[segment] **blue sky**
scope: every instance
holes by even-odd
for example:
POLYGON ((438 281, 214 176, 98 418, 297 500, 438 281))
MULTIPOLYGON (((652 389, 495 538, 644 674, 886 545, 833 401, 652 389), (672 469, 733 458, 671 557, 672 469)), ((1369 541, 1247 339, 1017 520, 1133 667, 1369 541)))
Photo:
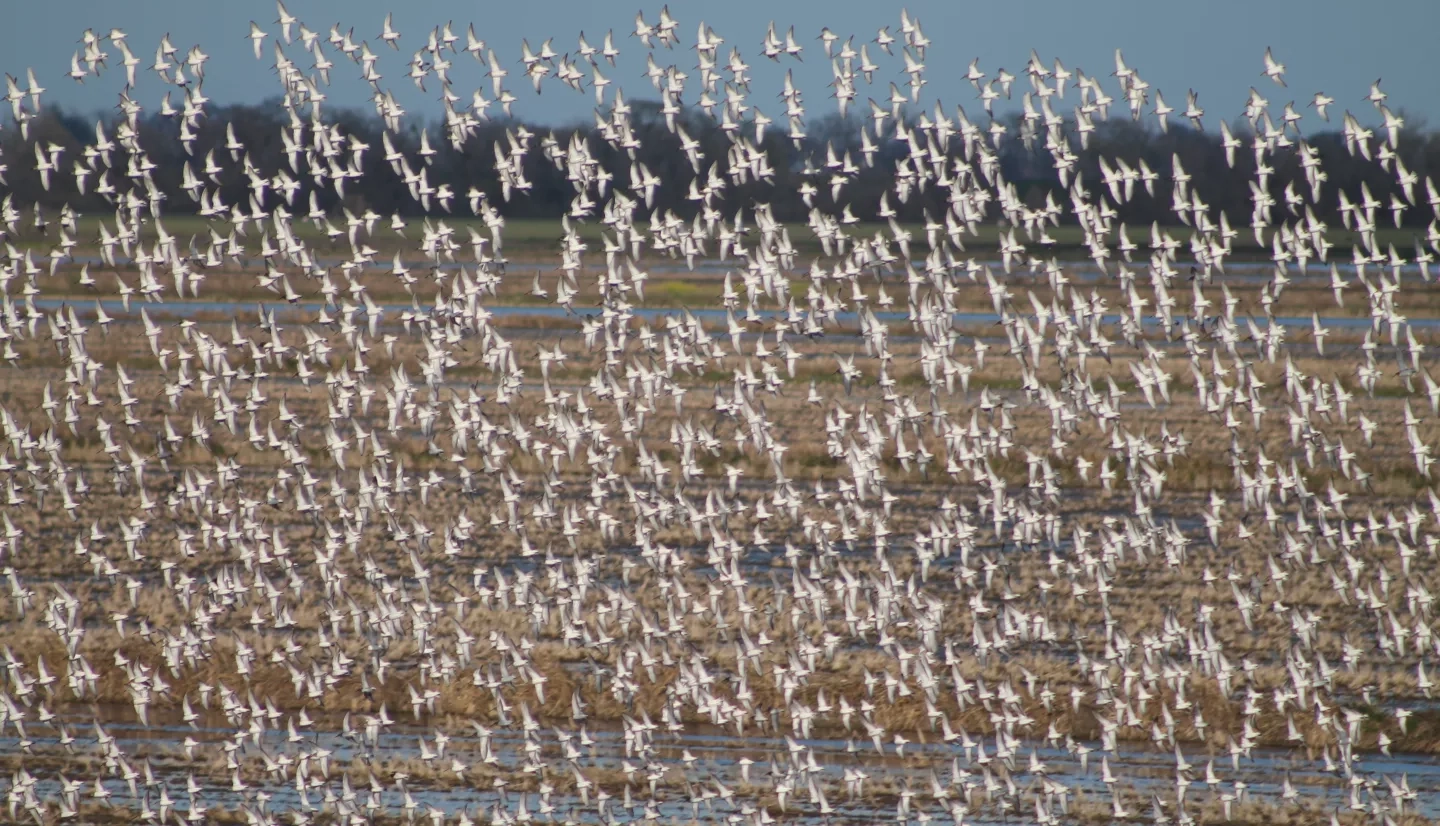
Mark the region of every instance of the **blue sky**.
MULTIPOLYGON (((962 104, 973 116, 982 113, 975 92, 961 76, 973 58, 991 75, 1001 66, 1019 76, 1032 47, 1049 63, 1055 58, 1103 79, 1114 97, 1113 50, 1121 47, 1129 64, 1180 111, 1188 88, 1197 90, 1210 129, 1239 115, 1252 85, 1269 99, 1276 114, 1292 99, 1300 110, 1320 90, 1337 100, 1332 126, 1346 108, 1368 123, 1379 119, 1363 97, 1378 77, 1392 104, 1440 128, 1440 93, 1429 43, 1440 30, 1440 2, 1279 2, 1095 0, 1084 2, 935 2, 908 2, 929 40, 924 103, 962 104), (1287 90, 1260 76, 1266 46, 1287 66, 1287 90)), ((207 0, 62 0, 8 4, 0 40, 0 70, 21 78, 33 66, 50 100, 85 112, 112 107, 124 82, 113 47, 111 71, 80 86, 65 76, 82 30, 121 27, 143 65, 136 99, 150 110, 157 109, 165 88, 147 67, 164 32, 182 52, 197 43, 209 56, 204 93, 216 103, 254 102, 278 92, 268 39, 264 62, 254 60, 248 35, 251 19, 278 38, 274 1, 214 2, 207 0)), ((594 98, 549 81, 542 96, 532 94, 519 64, 521 38, 535 46, 552 36, 556 52, 572 51, 582 29, 595 46, 611 28, 622 51, 619 67, 606 73, 631 99, 656 97, 643 73, 646 50, 631 33, 637 7, 654 23, 661 5, 619 5, 571 0, 507 3, 353 0, 344 3, 288 0, 288 10, 324 35, 337 21, 380 54, 383 80, 410 113, 432 116, 439 111, 433 81, 423 94, 405 77, 408 60, 431 28, 451 20, 458 35, 470 24, 512 69, 507 85, 518 97, 517 116, 551 125, 590 119, 594 98), (402 35, 398 54, 383 46, 378 37, 387 10, 402 35)), ((831 73, 817 36, 823 25, 859 44, 872 40, 882 25, 897 33, 901 6, 871 3, 737 0, 721 3, 671 1, 668 7, 680 23, 681 48, 656 50, 656 61, 692 73, 686 101, 694 102, 699 79, 692 45, 702 19, 725 39, 722 56, 735 44, 753 68, 753 101, 778 121, 784 107, 775 99, 787 67, 805 94, 808 118, 835 111, 827 86, 831 73), (782 36, 792 24, 805 49, 802 63, 786 58, 776 65, 760 55, 760 43, 772 18, 782 36)), ((356 66, 327 46, 335 65, 328 100, 342 106, 365 106, 370 92, 356 66)), ((860 97, 886 98, 889 80, 904 81, 900 57, 888 58, 872 44, 871 55, 882 67, 873 86, 860 88, 860 97)), ((455 91, 468 101, 471 89, 490 87, 482 67, 463 55, 455 58, 455 91)), ((287 51, 304 68, 311 64, 296 44, 287 51)), ((1312 116, 1302 126, 1311 130, 1325 126, 1312 116)))

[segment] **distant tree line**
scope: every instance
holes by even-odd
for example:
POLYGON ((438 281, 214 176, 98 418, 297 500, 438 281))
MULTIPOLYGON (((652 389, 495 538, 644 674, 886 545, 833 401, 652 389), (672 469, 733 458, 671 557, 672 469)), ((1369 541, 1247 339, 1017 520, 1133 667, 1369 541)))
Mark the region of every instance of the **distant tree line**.
MULTIPOLYGON (((283 169, 298 182, 291 213, 308 213, 312 190, 321 209, 416 214, 423 209, 384 157, 382 120, 364 112, 330 107, 322 123, 370 146, 359 163, 360 176, 345 180, 344 203, 329 186, 318 187, 304 168, 291 169, 282 132, 292 126, 291 116, 276 100, 255 105, 210 106, 185 149, 178 120, 154 112, 140 118, 138 136, 168 213, 190 213, 200 207, 182 188, 186 161, 198 176, 212 150, 222 170, 214 184, 226 204, 248 203, 251 185, 227 148, 227 130, 232 128, 251 165, 264 176, 283 169)), ((621 186, 629 186, 632 159, 604 141, 592 123, 556 128, 506 120, 485 120, 459 148, 451 145, 441 124, 422 125, 413 119, 406 130, 389 135, 392 145, 418 164, 422 129, 433 152, 427 169, 431 185, 446 183, 455 194, 449 210, 455 215, 470 215, 468 191, 479 190, 508 217, 557 217, 566 213, 575 194, 565 175, 539 148, 543 139, 554 138, 563 148, 577 135, 621 186), (524 162, 531 188, 503 200, 493 147, 522 127, 536 136, 524 162)), ((1117 207, 1119 219, 1135 226, 1174 223, 1170 182, 1173 159, 1178 157, 1198 195, 1211 207, 1224 211, 1238 228, 1249 225, 1256 164, 1248 122, 1233 127, 1242 145, 1229 169, 1218 131, 1200 131, 1172 120, 1167 131, 1118 113, 1097 124, 1084 150, 1072 141, 1078 159, 1074 168, 1092 194, 1103 187, 1100 158, 1135 166, 1142 160, 1158 175, 1153 198, 1138 184, 1135 197, 1117 207)), ((815 184, 814 204, 829 210, 847 204, 860 220, 876 220, 882 194, 893 187, 896 165, 911 149, 888 128, 868 167, 861 162, 860 133, 871 126, 853 114, 812 120, 799 143, 773 125, 757 145, 768 157, 772 179, 727 188, 719 207, 726 214, 754 201, 768 202, 780 220, 803 221, 810 209, 802 200, 802 183, 815 184), (829 146, 861 168, 845 187, 838 205, 831 200, 824 164, 829 146)), ((27 141, 12 122, 0 129, 0 162, 5 168, 0 194, 12 194, 16 204, 58 208, 63 202, 80 212, 109 212, 115 208, 90 185, 87 194, 78 192, 71 167, 96 140, 97 121, 113 137, 117 118, 87 116, 51 104, 32 117, 27 141), (34 143, 62 147, 60 167, 45 190, 36 167, 34 143)), ((689 219, 700 207, 687 196, 695 172, 656 102, 633 101, 631 121, 638 143, 633 156, 661 179, 654 206, 689 219)), ((1305 135, 1303 139, 1318 152, 1326 179, 1316 217, 1338 227, 1336 187, 1358 201, 1362 182, 1385 207, 1378 226, 1390 225, 1389 198, 1401 190, 1394 170, 1350 152, 1339 129, 1305 135)), ((1064 206, 1069 201, 1043 140, 1022 142, 1018 115, 1012 115, 997 153, 1002 176, 1032 208, 1045 203, 1047 196, 1064 206)), ((1411 116, 1393 154, 1420 182, 1411 190, 1415 206, 1403 214, 1403 225, 1423 229, 1435 216, 1426 202, 1425 179, 1440 174, 1440 136, 1411 116)), ((718 122, 699 110, 686 110, 677 119, 700 148, 706 163, 723 163, 731 141, 718 122)), ((1269 188, 1283 217, 1287 185, 1310 195, 1297 150, 1292 146, 1268 154, 1269 188)), ((889 202, 900 221, 917 221, 943 213, 947 195, 930 185, 901 204, 892 193, 889 202)), ((964 151, 958 133, 945 151, 956 157, 964 151)), ((906 122, 911 127, 934 112, 915 113, 906 122)), ((123 156, 111 178, 125 174, 123 156)), ((1383 143, 1384 131, 1377 129, 1372 145, 1383 143)), ((268 207, 282 196, 271 192, 268 207)), ((990 124, 982 113, 974 122, 990 124)))

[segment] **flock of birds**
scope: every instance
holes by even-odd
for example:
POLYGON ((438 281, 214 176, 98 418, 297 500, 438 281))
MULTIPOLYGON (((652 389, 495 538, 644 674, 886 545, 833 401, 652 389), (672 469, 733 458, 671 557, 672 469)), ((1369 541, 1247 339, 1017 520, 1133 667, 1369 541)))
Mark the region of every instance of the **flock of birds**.
MULTIPOLYGON (((723 214, 728 189, 774 180, 763 136, 771 128, 804 145, 806 106, 787 73, 778 123, 756 106, 742 53, 704 23, 682 65, 681 24, 669 11, 566 53, 522 42, 520 70, 469 29, 424 34, 402 78, 441 96, 444 140, 464 152, 493 105, 511 114, 510 75, 596 97, 594 137, 540 137, 517 125, 492 147, 502 198, 431 179, 429 134, 413 155, 391 141, 407 116, 383 81, 380 56, 407 40, 387 16, 375 40, 312 29, 280 5, 273 27, 250 24, 255 59, 272 62, 286 114, 283 167, 258 169, 236 134, 197 157, 207 54, 162 39, 148 68, 124 31, 85 32, 68 74, 77 83, 123 73, 118 117, 75 157, 35 139, 32 162, 46 190, 64 176, 115 205, 90 238, 68 204, 56 220, 5 197, 0 327, 9 396, 0 408, 5 644, 0 713, 9 819, 202 823, 224 816, 252 824, 408 820, 501 824, 711 820, 760 826, 786 818, 1058 822, 1090 818, 1186 824, 1238 817, 1395 823, 1425 812, 1425 786, 1378 761, 1426 715, 1440 643, 1431 624, 1440 501, 1429 488, 1439 391, 1402 298, 1426 291, 1440 230, 1433 219, 1408 257, 1379 239, 1383 223, 1440 207, 1440 193, 1398 156, 1402 120, 1371 85, 1380 130, 1344 113, 1346 145, 1397 181, 1389 201, 1334 189, 1292 103, 1278 113, 1251 88, 1245 141, 1220 122, 1226 157, 1254 152, 1252 235, 1269 256, 1254 304, 1241 311, 1225 266, 1240 232, 1202 197, 1185 169, 1102 157, 1099 180, 1081 175, 1079 153, 1113 106, 1165 129, 1172 114, 1204 126, 1195 95, 1177 111, 1117 52, 1110 80, 1031 55, 1021 77, 971 64, 966 76, 986 111, 1020 91, 1022 117, 979 124, 961 108, 919 107, 929 40, 913 15, 865 40, 820 31, 842 115, 885 72, 904 74, 869 104, 856 152, 831 147, 805 164, 802 192, 820 254, 812 263, 762 200, 723 214), (526 159, 539 155, 574 187, 556 267, 534 277, 530 296, 573 311, 579 331, 528 337, 489 309, 506 280, 505 203, 527 191, 526 159), (608 76, 622 47, 646 49, 646 76, 694 174, 685 185, 644 167, 624 91, 608 76), (343 195, 367 152, 380 152, 425 214, 416 244, 412 218, 321 209, 317 190, 343 195), (1318 310, 1299 334, 1273 312, 1287 285, 1318 282, 1369 307, 1361 343, 1338 348, 1318 310), (726 265, 718 313, 643 309, 650 270, 714 259, 726 265), (1001 172, 997 147, 1014 137, 1052 157, 1070 203, 1028 204, 1001 172), (324 117, 330 76, 355 70, 370 85, 385 144, 372 148, 324 117), (176 122, 188 204, 167 203, 139 134, 144 112, 176 122), (904 145, 872 236, 853 216, 845 187, 895 141, 904 145), (211 322, 185 309, 253 276, 277 300, 248 321, 211 322), (1166 191, 1189 238, 1156 223, 1137 244, 1115 214, 1129 199, 1166 191), (1230 481, 1205 497, 1171 490, 1169 472, 1199 449, 1230 481), (723 157, 709 157, 677 117, 698 106, 730 140, 723 157), (987 290, 997 324, 973 335, 953 323, 971 287, 987 290), (914 238, 893 207, 938 191, 947 207, 914 238), (1052 251, 1062 218, 1082 230, 1091 281, 1052 251), (1425 494, 1411 500, 1371 492, 1396 464, 1412 466, 1425 494), (1342 255, 1315 209, 1333 200, 1356 243, 1342 255), (188 245, 166 228, 167 214, 193 210, 211 221, 188 245), (965 242, 999 219, 998 261, 966 255, 965 242), (217 176, 238 167, 249 184, 248 203, 224 203, 217 176), (686 186, 693 218, 653 208, 657 190, 686 186), (1307 186, 1271 193, 1279 160, 1298 159, 1307 186), (456 64, 473 58, 490 76, 464 103, 456 64), (167 84, 156 111, 135 98, 141 71, 167 84), (445 215, 462 196, 478 219, 463 238, 445 215), (1151 605, 1150 583, 1168 582, 1185 604, 1151 605), (1186 385, 1197 421, 1166 420, 1186 385), (603 265, 579 228, 601 224, 603 265), (54 286, 75 274, 93 302, 54 286), (600 140, 615 148, 620 169, 598 161, 600 140), (1194 445, 1201 419, 1222 435, 1194 445)), ((34 70, 7 80, 6 102, 25 141, 47 91, 34 70)), ((768 27, 759 54, 783 63, 815 49, 811 36, 768 27)), ((1259 74, 1283 94, 1285 67, 1267 51, 1259 74)))

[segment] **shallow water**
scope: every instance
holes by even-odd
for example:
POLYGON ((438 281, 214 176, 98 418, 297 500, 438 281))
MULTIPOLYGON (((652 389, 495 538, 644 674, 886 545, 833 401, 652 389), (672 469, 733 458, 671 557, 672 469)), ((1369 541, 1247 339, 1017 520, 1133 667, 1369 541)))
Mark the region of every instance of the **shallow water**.
MULTIPOLYGON (((260 306, 279 313, 292 312, 319 313, 326 306, 318 302, 298 302, 294 303, 187 300, 148 305, 139 301, 132 301, 128 313, 119 299, 102 299, 97 302, 116 320, 137 319, 142 306, 154 314, 183 317, 205 314, 233 315, 243 318, 254 316, 260 306)), ((496 318, 572 318, 578 321, 597 314, 584 308, 572 310, 552 305, 500 305, 487 307, 487 311, 496 318)), ((650 322, 680 317, 685 311, 702 322, 727 322, 727 311, 721 309, 635 308, 629 311, 635 318, 650 322)), ((953 324, 960 326, 990 326, 1000 323, 1000 316, 992 312, 958 312, 951 315, 953 324)), ((1349 316, 1319 316, 1322 326, 1350 330, 1367 330, 1373 327, 1372 319, 1349 316)), ((46 299, 34 300, 37 309, 54 310, 73 303, 79 316, 87 317, 87 308, 93 308, 96 299, 46 299)), ((1313 318, 1294 316, 1275 316, 1272 323, 1283 328, 1309 330, 1313 324, 1313 318)), ((889 324, 910 323, 905 312, 878 311, 873 314, 879 321, 889 324)), ((1407 318, 1406 324, 1417 329, 1440 329, 1440 318, 1407 318)), ((861 316, 852 310, 834 314, 837 323, 844 328, 859 325, 861 316)), ((413 309, 410 305, 379 304, 380 309, 395 321, 394 314, 413 309)), ((1102 317, 1103 324, 1114 326, 1120 322, 1119 314, 1107 314, 1102 317)), ((785 318, 784 312, 760 313, 767 322, 785 318)), ((1158 329, 1162 324, 1152 317, 1146 317, 1146 327, 1158 329)), ((1254 321, 1261 330, 1268 329, 1271 321, 1262 318, 1254 321)), ((356 317, 366 317, 363 305, 356 317)), ((422 304, 421 310, 433 309, 422 304)))
MULTIPOLYGON (((1176 754, 1123 740, 1115 752, 1104 752, 1097 741, 1079 743, 1093 750, 1084 769, 1075 753, 1027 737, 1007 762, 996 757, 994 739, 983 739, 988 758, 981 763, 938 736, 906 745, 903 758, 887 742, 883 756, 863 734, 807 738, 758 735, 738 737, 731 730, 690 724, 678 735, 655 734, 652 758, 666 772, 655 803, 662 817, 690 818, 692 809, 684 784, 707 790, 742 786, 741 758, 752 760, 751 781, 767 786, 792 774, 792 743, 804 750, 808 770, 841 818, 893 818, 895 790, 914 788, 918 806, 928 797, 932 775, 943 784, 980 785, 986 773, 1011 777, 1021 789, 1035 791, 1039 778, 1029 770, 1032 751, 1050 781, 1061 783, 1077 798, 1109 802, 1110 791, 1102 777, 1102 757, 1129 797, 1173 799, 1176 782, 1176 754), (887 781, 881 795, 850 802, 843 781, 851 768, 887 781)), ((233 791, 230 772, 212 762, 187 762, 179 741, 190 736, 212 755, 239 733, 217 712, 204 713, 192 730, 174 709, 153 710, 148 730, 125 705, 65 707, 57 720, 71 726, 76 754, 98 753, 90 720, 98 720, 132 761, 143 756, 181 814, 192 806, 186 787, 192 775, 202 791, 194 798, 199 806, 232 809, 257 803, 257 793, 268 795, 268 810, 327 809, 325 794, 342 794, 341 776, 349 771, 358 804, 373 798, 364 765, 419 761, 421 736, 434 749, 433 728, 409 724, 408 708, 379 736, 374 749, 340 734, 341 716, 317 713, 314 728, 300 743, 288 743, 285 726, 266 732, 257 746, 247 739, 241 755, 298 756, 321 748, 330 751, 330 779, 323 778, 313 760, 309 774, 314 784, 302 798, 291 775, 286 781, 246 771, 244 792, 233 791)), ((1440 817, 1440 758, 1423 754, 1360 754, 1352 779, 1307 758, 1305 751, 1258 747, 1233 770, 1228 752, 1212 754, 1200 743, 1180 744, 1189 765, 1187 801, 1197 806, 1234 790, 1236 781, 1244 781, 1249 800, 1281 805, 1282 784, 1287 780, 1306 803, 1328 809, 1349 807, 1352 782, 1363 800, 1389 796, 1388 783, 1405 783, 1418 796, 1408 808, 1423 817, 1440 817), (1204 784, 1209 759, 1225 781, 1213 791, 1204 784)), ((500 791, 448 776, 406 781, 410 801, 421 815, 433 808, 450 816, 467 811, 471 816, 500 807, 515 815, 524 804, 532 814, 539 808, 539 795, 500 791)), ((636 803, 648 795, 646 761, 627 755, 620 727, 598 722, 585 726, 594 746, 582 749, 577 765, 585 773, 635 768, 636 803)), ((27 731, 34 745, 27 763, 44 799, 60 798, 59 778, 44 759, 64 754, 50 726, 31 723, 27 731)), ((491 724, 490 742, 498 770, 522 779, 524 733, 491 724)), ((471 765, 480 761, 480 740, 471 730, 453 729, 445 758, 434 761, 442 776, 452 755, 471 765)), ((548 725, 537 732, 554 779, 568 779, 571 772, 548 725)), ((554 792, 547 804, 587 822, 599 822, 593 799, 587 808, 571 793, 554 792)), ((388 782, 375 797, 377 814, 406 815, 406 794, 388 782)), ((706 800, 701 810, 706 817, 740 814, 744 795, 729 800, 706 800)), ((819 817, 801 784, 788 805, 793 817, 819 817)), ((101 780, 117 805, 136 805, 123 778, 101 780)), ((17 754, 19 740, 10 732, 0 739, 0 754, 17 754)), ((70 779, 85 781, 80 797, 88 801, 95 777, 70 772, 70 779)), ((143 790, 140 797, 153 809, 158 803, 159 787, 143 790)), ((979 799, 975 816, 982 821, 999 816, 979 799)))

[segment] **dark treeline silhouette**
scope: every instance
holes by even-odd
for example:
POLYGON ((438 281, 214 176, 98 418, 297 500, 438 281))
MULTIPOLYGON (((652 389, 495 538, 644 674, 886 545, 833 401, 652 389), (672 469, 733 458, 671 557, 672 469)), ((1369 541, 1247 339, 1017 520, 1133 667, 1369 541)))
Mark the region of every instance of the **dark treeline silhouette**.
MULTIPOLYGON (((230 125, 258 174, 271 177, 282 169, 299 183, 291 213, 307 213, 313 190, 322 209, 414 214, 423 210, 383 155, 384 122, 361 111, 331 108, 321 122, 368 145, 360 165, 361 176, 345 180, 343 203, 327 179, 317 188, 302 150, 292 170, 281 131, 293 128, 291 116, 276 99, 257 105, 208 106, 187 152, 180 138, 180 122, 155 113, 140 118, 138 136, 168 214, 195 212, 199 206, 181 187, 186 162, 198 177, 211 150, 219 163, 218 190, 225 204, 249 204, 250 188, 246 174, 224 146, 230 125)), ((467 193, 474 187, 510 217, 557 217, 567 212, 576 194, 563 169, 549 159, 541 144, 551 137, 564 149, 577 135, 622 188, 629 185, 632 163, 628 152, 609 145, 594 125, 549 128, 506 119, 482 122, 459 148, 451 145, 442 125, 412 122, 390 140, 417 165, 422 128, 434 152, 428 172, 431 185, 448 184, 456 196, 450 206, 453 215, 470 215, 467 193), (507 145, 507 132, 523 128, 534 134, 524 170, 532 188, 503 200, 495 163, 495 144, 507 145)), ((1218 131, 1202 131, 1172 122, 1167 132, 1119 114, 1097 124, 1084 150, 1073 140, 1077 171, 1092 196, 1104 188, 1099 159, 1122 159, 1133 167, 1142 159, 1159 176, 1153 197, 1137 184, 1135 197, 1117 208, 1119 219, 1132 225, 1173 224, 1170 176, 1176 156, 1192 179, 1192 188, 1211 208, 1223 210, 1237 228, 1249 225, 1256 163, 1248 122, 1233 127, 1243 145, 1229 169, 1218 131)), ((846 205, 861 220, 876 220, 882 194, 894 186, 896 165, 912 150, 888 128, 869 168, 861 162, 860 131, 871 127, 853 114, 847 119, 834 115, 809 122, 807 136, 796 145, 782 128, 768 127, 759 146, 773 171, 769 180, 725 187, 720 210, 727 215, 746 204, 767 202, 781 221, 803 221, 810 210, 802 200, 801 185, 815 184, 814 205, 829 210, 846 205), (848 150, 860 171, 847 182, 837 204, 830 196, 827 144, 842 158, 848 150)), ((31 120, 26 141, 12 122, 0 132, 6 183, 0 192, 12 194, 17 205, 35 203, 54 208, 66 203, 81 212, 109 212, 115 207, 95 192, 93 176, 87 194, 78 193, 72 166, 95 141, 97 120, 113 138, 117 116, 85 116, 49 105, 31 120), (46 192, 37 171, 33 143, 63 147, 61 169, 46 192)), ((1363 183, 1384 208, 1378 225, 1388 227, 1390 196, 1401 191, 1394 170, 1350 152, 1339 130, 1306 135, 1303 140, 1318 151, 1326 180, 1315 214, 1331 226, 1339 226, 1337 188, 1357 202, 1363 183)), ((688 219, 700 206, 687 196, 695 174, 656 102, 634 101, 630 118, 639 145, 632 151, 662 182, 654 206, 688 219)), ((1031 208, 1052 197, 1068 211, 1069 199, 1042 139, 1022 142, 1018 115, 1011 115, 997 154, 1002 177, 1031 208)), ((1403 225, 1421 228, 1435 217, 1426 200, 1424 180, 1440 171, 1440 137, 1413 119, 1400 135, 1394 155, 1421 181, 1413 190, 1415 206, 1404 213, 1403 225)), ((702 150, 701 184, 711 163, 725 166, 731 141, 718 122, 698 110, 686 110, 677 119, 702 150)), ((1298 151, 1292 146, 1267 154, 1275 216, 1284 218, 1287 185, 1310 196, 1298 151)), ((931 182, 902 203, 892 194, 888 200, 902 222, 943 214, 948 194, 931 182)), ((121 185, 128 158, 119 152, 111 177, 121 185)), ((946 151, 953 158, 963 157, 963 140, 957 132, 946 151)), ((310 141, 313 124, 302 119, 301 141, 310 141)), ((264 206, 272 209, 283 197, 271 191, 264 206)), ((1386 139, 1379 128, 1370 143, 1377 149, 1386 139)), ((918 112, 907 121, 912 127, 922 117, 918 112)))

